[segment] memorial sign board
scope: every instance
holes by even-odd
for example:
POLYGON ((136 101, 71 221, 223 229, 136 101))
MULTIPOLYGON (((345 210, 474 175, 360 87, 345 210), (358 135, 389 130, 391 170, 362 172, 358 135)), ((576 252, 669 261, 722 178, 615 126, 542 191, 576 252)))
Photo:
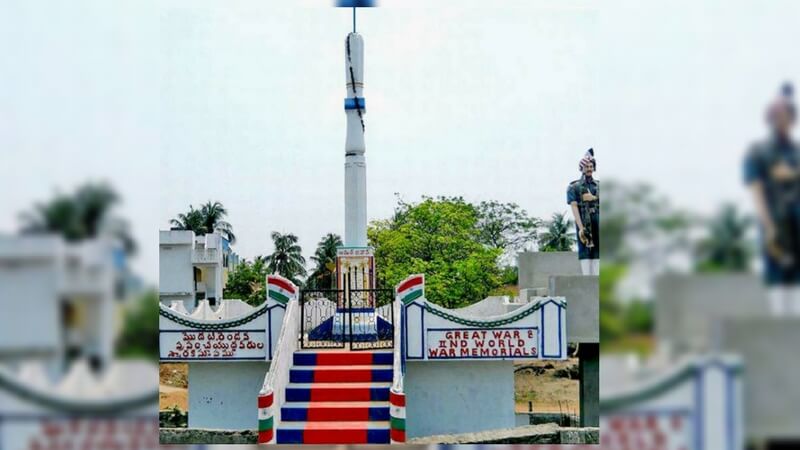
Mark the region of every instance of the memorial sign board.
POLYGON ((428 302, 424 297, 420 282, 411 278, 402 284, 397 294, 403 303, 404 315, 403 335, 405 358, 409 360, 450 360, 473 359, 493 360, 546 359, 566 360, 566 300, 558 297, 539 297, 523 305, 509 306, 510 311, 504 314, 477 317, 455 310, 450 310, 428 302))

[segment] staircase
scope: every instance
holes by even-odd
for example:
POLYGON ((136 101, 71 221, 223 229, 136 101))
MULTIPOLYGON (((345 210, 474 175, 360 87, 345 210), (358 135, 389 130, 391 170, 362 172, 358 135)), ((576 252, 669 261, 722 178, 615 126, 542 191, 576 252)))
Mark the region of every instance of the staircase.
POLYGON ((281 420, 277 429, 276 440, 278 444, 388 444, 390 440, 390 416, 389 393, 393 375, 393 351, 351 351, 343 350, 298 351, 293 354, 293 363, 285 393, 285 402, 281 410, 281 420))

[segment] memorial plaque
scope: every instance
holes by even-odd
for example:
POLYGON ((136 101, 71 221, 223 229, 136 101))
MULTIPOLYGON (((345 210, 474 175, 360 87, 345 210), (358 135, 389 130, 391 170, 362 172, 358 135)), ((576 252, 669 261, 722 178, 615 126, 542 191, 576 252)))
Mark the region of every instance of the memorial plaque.
POLYGON ((427 329, 427 347, 426 352, 428 359, 514 359, 539 358, 539 333, 536 327, 530 328, 500 328, 488 329, 474 328, 452 329, 427 329))

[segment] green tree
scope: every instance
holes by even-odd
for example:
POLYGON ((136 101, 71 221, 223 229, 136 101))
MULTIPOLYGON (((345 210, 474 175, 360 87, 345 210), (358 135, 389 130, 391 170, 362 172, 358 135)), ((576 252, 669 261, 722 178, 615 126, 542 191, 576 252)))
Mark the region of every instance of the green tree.
POLYGON ((697 244, 695 250, 696 264, 699 271, 730 271, 739 272, 746 271, 749 267, 753 251, 747 236, 748 232, 753 224, 753 218, 740 214, 735 204, 725 204, 708 224, 708 236, 697 244))
POLYGON ((265 283, 267 274, 269 273, 263 257, 257 256, 252 263, 246 260, 240 262, 234 270, 229 273, 227 282, 224 289, 223 297, 230 299, 237 298, 253 306, 257 306, 263 303, 266 299, 265 283))
POLYGON ((337 248, 343 245, 342 239, 339 235, 332 233, 327 233, 319 242, 315 254, 310 258, 316 266, 306 282, 307 287, 313 289, 331 289, 336 287, 336 281, 334 276, 337 254, 337 248))
POLYGON ((503 259, 508 260, 513 258, 517 252, 522 251, 536 242, 538 235, 538 230, 542 224, 541 220, 533 217, 515 203, 503 203, 495 201, 483 201, 477 204, 479 237, 480 242, 492 248, 501 249, 503 253, 503 259))
POLYGON ((601 342, 607 342, 619 338, 625 332, 623 309, 616 295, 616 287, 620 279, 622 279, 627 271, 627 267, 623 265, 612 263, 604 263, 600 272, 599 281, 600 308, 599 315, 599 329, 601 342))
POLYGON ((510 266, 501 266, 501 281, 503 285, 512 285, 516 286, 519 281, 519 273, 518 266, 514 265, 513 266, 509 265, 510 266))
POLYGON ((624 327, 626 332, 632 334, 648 334, 653 332, 653 318, 652 303, 636 300, 629 303, 626 307, 624 313, 624 327))
POLYGON ((626 263, 635 258, 647 257, 662 261, 666 260, 672 252, 688 249, 688 230, 694 219, 684 211, 674 208, 665 196, 646 183, 623 184, 612 181, 605 181, 602 188, 600 224, 602 243, 602 261, 626 263))
POLYGON ((632 337, 652 332, 652 305, 637 301, 624 305, 617 296, 618 283, 625 277, 631 263, 637 261, 647 261, 646 268, 654 274, 667 269, 667 262, 671 253, 689 250, 688 231, 694 219, 687 213, 672 206, 665 196, 646 183, 624 184, 612 181, 604 181, 602 185, 600 226, 603 264, 600 273, 600 337, 603 342, 627 351, 631 345, 638 347, 640 343, 632 337))
POLYGON ((306 276, 305 259, 302 255, 302 250, 298 242, 298 237, 292 233, 283 234, 276 232, 272 232, 271 236, 275 248, 272 254, 265 257, 265 261, 269 273, 276 273, 290 280, 295 284, 300 285, 299 277, 306 276))
POLYGON ((184 213, 179 213, 178 216, 170 221, 171 225, 177 229, 193 231, 197 235, 204 235, 210 233, 216 232, 233 244, 236 238, 231 224, 224 220, 228 215, 228 211, 220 201, 209 201, 199 207, 201 209, 195 209, 193 205, 189 205, 189 210, 184 213))
POLYGON ((425 198, 419 204, 411 204, 400 200, 392 219, 372 222, 368 231, 369 243, 375 248, 376 262, 389 285, 395 285, 412 273, 424 273, 426 278, 426 296, 428 300, 449 308, 464 306, 483 299, 490 292, 501 285, 500 271, 497 262, 502 250, 488 247, 481 242, 478 209, 461 198, 425 198))
POLYGON ((566 217, 566 213, 554 213, 551 220, 546 223, 546 230, 541 236, 539 240, 539 245, 540 251, 546 252, 565 251, 571 251, 575 242, 574 231, 574 222, 566 217))
POLYGON ((118 239, 127 253, 131 254, 135 252, 136 246, 127 222, 113 215, 112 210, 121 200, 115 190, 106 183, 88 183, 78 187, 75 191, 69 194, 58 193, 48 201, 35 204, 32 210, 21 214, 22 224, 21 233, 28 234, 54 233, 60 235, 66 240, 72 242, 95 238, 103 234, 118 239))
POLYGON ((117 354, 121 357, 143 357, 154 360, 158 360, 159 336, 159 297, 156 291, 152 290, 144 293, 142 297, 131 304, 125 312, 123 329, 117 341, 117 354))

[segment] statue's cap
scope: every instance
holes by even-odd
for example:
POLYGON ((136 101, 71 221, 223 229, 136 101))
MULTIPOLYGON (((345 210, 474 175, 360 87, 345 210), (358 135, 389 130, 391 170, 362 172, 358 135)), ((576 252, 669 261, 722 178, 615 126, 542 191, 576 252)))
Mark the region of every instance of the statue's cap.
POLYGON ((589 148, 585 153, 579 163, 579 171, 583 171, 584 167, 590 164, 596 169, 596 161, 593 148, 589 148))

